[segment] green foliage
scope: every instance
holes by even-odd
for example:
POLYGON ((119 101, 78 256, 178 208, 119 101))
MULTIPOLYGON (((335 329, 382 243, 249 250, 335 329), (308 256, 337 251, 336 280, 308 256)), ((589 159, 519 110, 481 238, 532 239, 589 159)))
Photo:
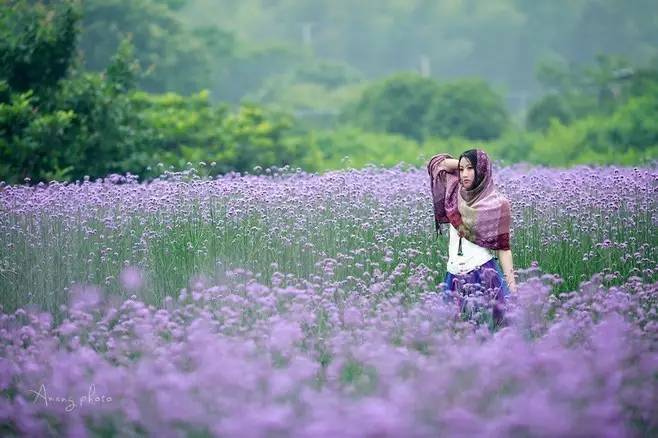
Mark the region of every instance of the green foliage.
POLYGON ((539 61, 549 56, 557 57, 566 65, 580 65, 592 62, 598 53, 623 54, 635 62, 642 63, 658 54, 657 8, 655 0, 583 0, 573 1, 483 0, 460 1, 454 0, 372 0, 357 2, 349 0, 257 0, 221 1, 221 13, 207 13, 217 9, 218 0, 190 0, 181 13, 188 21, 197 25, 213 24, 236 34, 248 45, 258 44, 262 41, 278 41, 299 50, 303 48, 321 57, 350 65, 362 72, 369 78, 379 78, 401 70, 417 70, 424 55, 428 61, 434 78, 453 78, 467 76, 477 76, 511 91, 528 93, 533 99, 543 94, 535 75, 535 67, 539 61))
POLYGON ((533 105, 530 109, 526 117, 526 126, 529 130, 538 131, 544 131, 549 127, 551 119, 555 119, 564 124, 569 124, 574 117, 571 109, 564 96, 556 94, 550 94, 545 96, 533 105))
POLYGON ((420 167, 426 165, 430 157, 440 152, 445 152, 450 154, 454 157, 458 157, 461 153, 469 149, 478 148, 485 150, 493 160, 505 165, 521 161, 528 161, 528 152, 539 136, 535 134, 517 130, 509 129, 499 138, 493 141, 475 140, 459 137, 442 138, 434 137, 427 140, 421 146, 422 153, 421 154, 422 159, 417 163, 420 167))
POLYGON ((613 144, 618 145, 624 149, 636 149, 640 151, 644 151, 652 146, 658 145, 658 124, 655 123, 658 118, 658 91, 656 94, 633 97, 613 114, 610 121, 606 126, 606 136, 608 141, 613 144))
POLYGON ((491 155, 493 159, 497 159, 492 152, 491 148, 491 144, 483 141, 475 141, 460 137, 442 138, 434 137, 425 141, 421 146, 423 160, 418 164, 422 166, 427 165, 427 161, 434 155, 440 152, 449 154, 456 158, 464 151, 473 148, 481 148, 485 150, 491 155))
POLYGON ((567 165, 585 163, 638 165, 657 158, 658 132, 655 122, 658 116, 658 69, 650 67, 633 68, 620 57, 599 56, 594 66, 567 67, 546 63, 539 68, 539 77, 557 91, 534 104, 527 116, 526 123, 529 129, 545 131, 545 135, 533 142, 528 160, 548 165, 567 165))
POLYGON ((115 92, 126 92, 135 89, 140 69, 139 65, 134 56, 134 48, 129 40, 124 40, 120 44, 116 54, 112 58, 110 63, 107 68, 106 72, 109 80, 115 87, 115 92))
MULTIPOLYGON (((655 123, 658 118, 658 93, 648 93, 629 98, 611 114, 595 114, 563 122, 557 117, 545 117, 542 121, 548 124, 542 131, 522 131, 514 129, 507 130, 502 137, 494 141, 483 144, 484 148, 507 163, 523 161, 550 166, 570 166, 578 164, 617 164, 633 166, 646 164, 658 158, 658 128, 655 123)), ((653 89, 647 86, 646 90, 653 89)))
POLYGON ((0 170, 0 178, 11 183, 22 182, 23 178, 29 177, 34 181, 58 179, 76 179, 88 175, 93 177, 112 172, 136 171, 140 169, 126 167, 125 157, 131 154, 139 145, 139 130, 135 129, 135 119, 127 98, 116 91, 120 86, 109 78, 103 79, 99 74, 83 74, 63 82, 46 105, 39 107, 32 92, 13 93, 9 102, 0 103, 0 161, 4 164, 0 170))
POLYGON ((284 74, 290 70, 309 61, 309 55, 282 44, 275 44, 271 43, 265 46, 242 46, 236 52, 230 63, 223 69, 221 74, 217 76, 212 88, 213 95, 216 99, 235 103, 239 102, 248 95, 247 99, 259 94, 258 90, 267 83, 268 79, 284 74))
POLYGON ((225 68, 234 51, 235 42, 233 35, 214 26, 207 26, 192 30, 173 12, 185 6, 186 0, 86 0, 84 4, 80 48, 84 54, 85 66, 93 71, 103 71, 123 40, 129 38, 135 48, 135 57, 144 71, 138 82, 140 87, 151 92, 160 92, 171 91, 187 94, 212 86, 212 79, 225 68))
POLYGON ((314 111, 332 113, 335 108, 339 108, 343 106, 358 100, 359 92, 362 88, 360 85, 354 85, 330 89, 318 84, 312 83, 291 83, 285 86, 281 86, 271 87, 258 101, 270 105, 293 111, 297 111, 301 113, 314 111))
POLYGON ((188 2, 190 0, 156 0, 157 3, 162 3, 166 5, 169 9, 175 11, 179 10, 185 6, 188 2))
POLYGON ((458 136, 467 138, 488 140, 499 137, 510 121, 502 99, 481 80, 469 79, 440 84, 431 79, 410 73, 402 73, 387 78, 368 87, 358 102, 347 109, 343 118, 366 130, 399 134, 404 135, 417 141, 433 136, 446 137, 458 136))
MULTIPOLYGON (((508 129, 497 139, 492 141, 476 140, 467 139, 462 137, 440 138, 432 138, 423 143, 421 147, 423 152, 424 161, 418 164, 426 164, 428 159, 433 155, 439 152, 446 152, 456 157, 466 150, 473 148, 480 148, 486 151, 492 159, 499 162, 503 165, 508 165, 519 162, 538 163, 537 158, 529 156, 536 143, 544 139, 542 134, 513 129, 508 129)), ((552 147, 552 142, 548 147, 552 147)))
POLYGON ((526 119, 526 127, 535 130, 545 130, 548 126, 551 118, 556 118, 565 125, 575 120, 592 115, 611 115, 631 97, 651 94, 658 95, 658 69, 649 67, 634 68, 624 57, 599 55, 594 64, 576 65, 568 65, 558 60, 544 60, 538 67, 537 77, 551 92, 532 105, 526 119))
POLYGON ((256 93, 249 94, 243 99, 253 101, 293 113, 299 121, 300 125, 310 129, 317 128, 324 129, 335 127, 339 113, 338 109, 344 107, 357 101, 366 85, 365 81, 361 81, 361 75, 345 65, 327 62, 303 64, 289 72, 274 76, 266 80, 256 93))
POLYGON ((328 108, 339 108, 341 104, 335 101, 326 102, 326 98, 338 94, 347 87, 353 86, 361 82, 362 76, 356 71, 345 65, 325 61, 325 62, 304 63, 283 74, 272 76, 259 88, 258 92, 248 95, 247 99, 255 99, 260 102, 280 104, 287 109, 296 109, 300 107, 286 107, 286 96, 291 89, 301 88, 305 90, 318 90, 309 94, 307 98, 290 99, 291 103, 298 99, 301 104, 301 108, 323 107, 328 108))
POLYGON ((15 2, 10 9, 3 10, 2 22, 13 26, 2 25, 0 39, 3 43, 0 55, 7 64, 0 72, 0 163, 0 178, 10 183, 18 183, 29 177, 35 182, 56 179, 74 179, 88 176, 102 176, 109 172, 136 171, 126 165, 125 159, 141 146, 139 129, 125 92, 134 86, 136 70, 129 43, 123 44, 103 75, 80 72, 72 67, 78 20, 77 11, 71 2, 32 5, 27 2, 15 2))
POLYGON ((618 77, 620 72, 632 65, 621 55, 608 55, 600 54, 590 63, 567 63, 565 59, 560 57, 551 57, 541 60, 537 66, 537 78, 543 87, 562 94, 575 93, 590 93, 596 95, 601 93, 603 89, 609 88, 618 77))
POLYGON ((0 9, 0 77, 7 82, 10 88, 18 92, 34 90, 38 93, 54 87, 67 73, 74 54, 79 16, 79 10, 70 2, 61 2, 52 6, 20 0, 11 0, 0 9))
POLYGON ((588 135, 591 131, 590 128, 594 128, 600 120, 593 116, 586 119, 582 119, 570 126, 563 125, 555 119, 552 120, 545 136, 532 146, 530 161, 541 164, 552 166, 558 166, 565 163, 571 163, 575 162, 580 150, 586 146, 588 135))
POLYGON ((264 167, 292 165, 302 158, 304 150, 299 142, 286 141, 285 135, 287 131, 293 127, 293 119, 285 113, 271 111, 253 104, 245 104, 235 113, 227 117, 221 127, 226 145, 234 151, 233 160, 225 163, 225 171, 232 170, 245 171, 250 170, 257 165, 264 167))
POLYGON ((225 107, 214 108, 209 101, 207 92, 202 92, 185 97, 174 93, 168 93, 160 95, 154 95, 142 91, 138 91, 131 95, 131 101, 144 123, 152 129, 154 136, 152 140, 155 150, 166 152, 175 152, 179 146, 191 147, 203 144, 210 149, 214 149, 221 143, 217 129, 224 117, 225 107))
POLYGON ((61 149, 67 156, 66 164, 72 167, 69 178, 78 179, 86 175, 93 177, 100 177, 112 172, 122 173, 128 171, 137 172, 141 169, 130 166, 126 159, 134 152, 141 149, 146 137, 126 95, 119 91, 125 86, 123 82, 115 82, 109 73, 104 79, 100 74, 85 73, 63 84, 57 100, 62 107, 74 113, 75 117, 69 129, 64 132, 63 146, 61 149))
MULTIPOLYGON (((282 166, 300 161, 306 152, 303 144, 287 136, 294 122, 288 114, 245 103, 231 114, 225 105, 212 105, 207 90, 187 97, 173 93, 153 95, 135 89, 141 78, 138 59, 141 50, 133 45, 135 38, 123 38, 102 73, 91 73, 71 68, 77 22, 72 3, 63 3, 53 9, 40 3, 32 8, 27 2, 16 2, 13 8, 2 13, 1 56, 8 63, 0 73, 0 178, 10 183, 18 183, 28 176, 34 181, 92 178, 129 171, 145 177, 158 175, 163 169, 153 166, 159 162, 175 168, 185 167, 188 162, 215 162, 209 173, 252 170, 254 166, 282 166), (46 58, 47 63, 35 56, 49 50, 59 59, 46 58), (24 69, 31 73, 21 76, 24 69)), ((113 10, 128 7, 126 2, 117 0, 109 2, 88 2, 87 14, 113 10)), ((148 11, 161 11, 166 6, 156 2, 143 2, 148 11)), ((215 30, 207 29, 198 36, 212 40, 215 30)))
MULTIPOLYGON (((566 56, 556 54, 538 67, 538 79, 550 93, 532 106, 525 120, 529 133, 512 127, 502 100, 483 80, 471 79, 440 83, 410 72, 396 74, 370 84, 363 78, 374 70, 355 70, 353 62, 316 60, 313 49, 269 41, 266 45, 249 44, 211 22, 193 29, 180 17, 196 0, 88 0, 81 8, 75 0, 38 2, 11 0, 0 11, 0 179, 16 184, 29 177, 34 181, 91 178, 130 171, 147 178, 159 175, 164 168, 179 169, 200 163, 200 172, 212 175, 231 171, 250 172, 257 166, 300 166, 310 171, 363 166, 369 163, 391 166, 403 161, 419 165, 438 150, 457 154, 472 147, 481 147, 506 163, 521 161, 560 166, 586 162, 636 164, 658 157, 658 65, 635 67, 620 56, 598 56, 593 64, 573 65, 566 56), (231 110, 226 103, 212 103, 218 98, 241 103, 231 110), (81 41, 82 58, 76 58, 76 41, 81 41), (80 59, 95 72, 86 72, 80 59)), ((563 14, 551 6, 505 3, 499 13, 505 13, 510 26, 521 26, 523 14, 563 14)), ((392 6, 409 25, 424 17, 409 18, 407 4, 392 2, 392 6)), ((417 8, 416 13, 430 17, 439 10, 428 4, 417 8)), ((481 18, 494 13, 479 5, 473 13, 481 18)), ((356 23, 367 18, 358 14, 350 17, 356 23)), ((244 7, 226 5, 227 11, 244 7)), ((496 27, 486 19, 480 24, 496 27)), ((303 13, 298 19, 311 19, 303 13)))
POLYGON ((70 170, 66 163, 67 158, 64 152, 64 132, 71 126, 74 116, 71 110, 57 110, 41 114, 34 105, 34 93, 30 90, 23 93, 12 94, 10 101, 0 103, 0 179, 4 180, 9 183, 20 183, 28 175, 36 179, 63 178, 70 170))
POLYGON ((370 164, 389 167, 403 163, 423 167, 431 156, 439 152, 447 152, 456 157, 464 151, 471 148, 484 148, 493 159, 507 164, 527 159, 529 150, 541 135, 511 130, 507 131, 501 138, 494 141, 473 140, 461 137, 440 138, 434 137, 420 143, 401 135, 369 132, 354 127, 344 126, 329 130, 315 130, 299 140, 308 145, 308 153, 302 163, 305 168, 321 171, 352 167, 360 168, 370 164))
MULTIPOLYGON (((135 92, 130 99, 139 113, 147 131, 152 133, 149 149, 153 151, 150 164, 160 163, 178 169, 185 168, 190 163, 196 165, 202 161, 207 166, 205 172, 210 175, 232 171, 246 172, 258 165, 263 167, 291 165, 302 160, 306 152, 301 143, 288 138, 287 133, 293 126, 293 119, 285 113, 266 109, 254 104, 243 104, 234 112, 229 112, 227 105, 213 105, 209 98, 208 90, 187 97, 175 94, 153 95, 143 92, 135 92)), ((162 170, 154 168, 152 176, 156 175, 162 170)))
POLYGON ((627 92, 628 96, 634 96, 634 97, 646 95, 651 95, 658 96, 658 57, 657 57, 652 67, 642 68, 636 69, 632 74, 630 83, 627 88, 627 92))
POLYGON ((496 159, 502 163, 507 165, 518 162, 530 162, 530 152, 534 144, 542 138, 540 133, 531 132, 510 128, 504 132, 502 136, 494 141, 490 142, 483 142, 482 147, 496 159))
POLYGON ((420 147, 416 142, 403 136, 391 134, 367 132, 355 127, 341 127, 331 130, 316 130, 300 141, 304 141, 308 145, 309 153, 303 164, 307 168, 321 171, 348 167, 360 168, 368 164, 387 166, 393 166, 403 161, 409 163, 415 163, 419 162, 420 147))
POLYGON ((645 95, 631 98, 611 115, 599 114, 580 118, 568 124, 563 123, 556 117, 549 119, 547 128, 542 131, 525 131, 509 127, 499 138, 492 141, 477 141, 455 137, 451 138, 432 138, 422 145, 423 152, 428 157, 440 151, 458 155, 461 151, 474 147, 483 148, 495 159, 507 164, 522 162, 551 166, 566 167, 578 164, 616 164, 632 166, 646 164, 658 158, 658 129, 654 121, 658 118, 658 99, 656 95, 645 95))
POLYGON ((292 76, 296 82, 305 82, 319 84, 329 89, 333 89, 362 80, 362 74, 357 70, 345 64, 341 63, 325 61, 318 61, 310 64, 304 64, 292 72, 292 76))
POLYGON ((502 98, 491 89, 484 81, 477 79, 466 79, 442 84, 433 98, 426 115, 422 121, 425 129, 425 137, 435 136, 444 137, 458 136, 470 139, 491 140, 499 137, 509 124, 509 117, 502 98))
POLYGON ((611 164, 638 165, 658 158, 658 129, 654 121, 658 118, 658 100, 656 96, 647 95, 630 99, 610 117, 595 115, 580 119, 567 126, 553 119, 545 135, 533 144, 530 158, 531 162, 555 166, 592 163, 599 164, 611 164))
POLYGON ((428 110, 439 91, 439 86, 434 80, 411 73, 400 73, 374 83, 365 90, 360 100, 346 109, 342 119, 350 122, 363 129, 378 132, 385 132, 404 135, 417 141, 422 141, 425 129, 422 122, 425 118, 428 110))

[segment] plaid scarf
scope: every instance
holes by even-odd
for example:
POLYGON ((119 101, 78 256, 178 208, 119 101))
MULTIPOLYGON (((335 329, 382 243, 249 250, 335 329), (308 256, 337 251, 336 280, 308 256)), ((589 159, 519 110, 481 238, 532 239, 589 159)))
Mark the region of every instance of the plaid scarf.
POLYGON ((438 165, 446 158, 454 158, 447 154, 438 154, 431 158, 427 167, 430 178, 437 235, 440 231, 440 223, 450 223, 459 231, 461 244, 461 236, 480 246, 494 250, 510 250, 510 232, 511 218, 509 201, 494 188, 491 162, 487 154, 478 148, 474 186, 469 191, 460 185, 459 170, 449 172, 438 165))

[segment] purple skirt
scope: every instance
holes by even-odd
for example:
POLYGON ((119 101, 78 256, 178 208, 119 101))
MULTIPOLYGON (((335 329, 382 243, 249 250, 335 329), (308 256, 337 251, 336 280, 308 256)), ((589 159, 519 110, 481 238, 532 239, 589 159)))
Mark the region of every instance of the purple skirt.
POLYGON ((478 268, 462 275, 455 275, 447 271, 443 282, 446 283, 446 290, 455 291, 460 289, 463 281, 464 284, 472 284, 474 283, 482 285, 486 289, 500 288, 503 293, 503 297, 509 296, 509 290, 502 271, 497 260, 492 258, 478 268))
MULTIPOLYGON (((455 275, 447 271, 444 280, 446 287, 445 292, 447 297, 453 296, 457 291, 457 304, 461 306, 464 303, 460 296, 469 294, 469 285, 478 285, 489 291, 498 302, 504 303, 510 292, 502 271, 497 260, 498 259, 492 258, 478 268, 462 275, 455 275)), ((502 320, 502 306, 496 305, 493 310, 495 320, 502 320)))

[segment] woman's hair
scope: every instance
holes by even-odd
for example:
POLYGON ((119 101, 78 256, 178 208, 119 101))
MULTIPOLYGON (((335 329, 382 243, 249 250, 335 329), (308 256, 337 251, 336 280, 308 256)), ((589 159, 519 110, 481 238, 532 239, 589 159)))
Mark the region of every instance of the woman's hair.
POLYGON ((477 169, 477 149, 470 149, 465 151, 460 155, 458 159, 458 163, 460 162, 462 157, 464 157, 468 159, 472 165, 474 169, 474 182, 472 186, 473 188, 477 187, 481 180, 483 176, 478 174, 477 169))

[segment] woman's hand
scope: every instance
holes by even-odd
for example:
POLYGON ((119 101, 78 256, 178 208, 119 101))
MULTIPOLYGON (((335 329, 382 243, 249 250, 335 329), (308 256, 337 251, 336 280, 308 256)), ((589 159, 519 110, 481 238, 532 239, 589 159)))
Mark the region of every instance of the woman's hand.
POLYGON ((510 292, 510 293, 517 294, 518 292, 518 287, 515 281, 514 275, 513 274, 511 278, 506 278, 510 292))
POLYGON ((511 293, 517 294, 518 290, 516 280, 513 268, 513 259, 511 250, 498 250, 498 255, 503 272, 507 283, 511 293))
POLYGON ((446 158, 441 162, 441 166, 449 172, 453 172, 457 170, 458 170, 459 162, 457 159, 451 158, 446 158))

